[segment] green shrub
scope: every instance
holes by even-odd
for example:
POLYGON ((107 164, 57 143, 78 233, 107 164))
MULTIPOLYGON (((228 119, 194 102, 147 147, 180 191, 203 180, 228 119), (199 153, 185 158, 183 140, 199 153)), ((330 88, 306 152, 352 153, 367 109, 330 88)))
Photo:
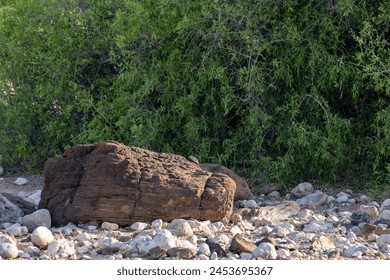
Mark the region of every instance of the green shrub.
POLYGON ((34 1, 21 0, 14 3, 0 2, 0 41, 3 46, 0 50, 0 80, 5 86, 11 81, 16 93, 0 97, 0 120, 4 128, 0 132, 0 154, 4 165, 40 169, 47 158, 61 152, 66 146, 110 139, 154 150, 196 156, 203 162, 216 162, 235 169, 245 177, 262 178, 262 182, 279 181, 287 187, 304 180, 321 180, 332 182, 345 179, 345 174, 353 169, 360 178, 382 185, 389 183, 390 128, 389 53, 389 1, 292 1, 248 1, 230 0, 208 1, 137 1, 133 0, 107 1, 44 0, 34 1))

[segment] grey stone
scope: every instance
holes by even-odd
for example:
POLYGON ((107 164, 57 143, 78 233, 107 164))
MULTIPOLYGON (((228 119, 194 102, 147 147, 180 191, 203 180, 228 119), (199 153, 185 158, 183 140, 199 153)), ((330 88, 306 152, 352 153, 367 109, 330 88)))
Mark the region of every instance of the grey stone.
POLYGON ((314 189, 311 183, 305 182, 303 183, 301 183, 294 188, 291 192, 294 196, 298 197, 302 197, 312 193, 314 192, 314 189))
POLYGON ((270 260, 275 260, 277 257, 277 253, 275 247, 270 243, 261 243, 257 248, 252 251, 252 253, 253 257, 257 258, 259 257, 263 259, 270 260))
POLYGON ((6 223, 4 222, 14 223, 18 222, 18 221, 23 214, 23 211, 13 203, 0 193, 0 223, 6 223))
POLYGON ((303 231, 306 232, 318 233, 321 232, 326 232, 333 227, 332 225, 322 221, 314 221, 310 223, 306 225, 305 224, 303 231))
POLYGON ((384 209, 386 210, 382 210, 378 217, 378 220, 390 220, 390 210, 384 209))
POLYGON ((196 251, 192 249, 186 248, 182 248, 174 247, 176 248, 171 248, 167 250, 167 253, 169 257, 180 259, 190 259, 196 255, 196 251))
POLYGON ((377 239, 378 248, 379 247, 381 247, 387 244, 390 245, 390 234, 384 234, 380 235, 377 239))
POLYGON ((4 172, 4 168, 0 165, 0 176, 2 176, 4 172))
POLYGON ((253 257, 252 253, 249 253, 245 252, 240 254, 240 259, 245 260, 249 260, 253 258, 253 257))
POLYGON ((36 228, 40 226, 43 226, 49 228, 51 227, 51 219, 50 212, 46 209, 40 209, 29 215, 25 215, 22 219, 22 224, 28 228, 29 232, 31 232, 36 228))
POLYGON ((18 250, 15 244, 9 243, 4 243, 0 244, 0 256, 5 259, 13 259, 17 257, 18 257, 18 250))
POLYGON ((337 194, 335 202, 336 201, 338 203, 344 203, 348 202, 350 196, 347 194, 343 192, 341 192, 337 194))
POLYGON ((28 184, 28 180, 25 178, 20 177, 16 179, 14 183, 17 185, 24 185, 28 184))
POLYGON ((356 226, 360 224, 361 223, 369 223, 371 218, 370 217, 367 213, 359 212, 354 212, 351 216, 351 224, 356 226))
POLYGON ((301 198, 296 200, 296 201, 301 207, 303 206, 307 206, 312 205, 317 206, 322 205, 327 203, 327 195, 321 192, 322 191, 319 191, 312 193, 305 196, 301 198))
POLYGON ((381 211, 385 209, 390 209, 390 199, 387 199, 383 201, 380 208, 381 211))
POLYGON ((9 227, 5 228, 7 229, 5 230, 16 237, 20 237, 25 235, 29 232, 28 231, 27 227, 21 225, 17 223, 18 224, 14 224, 9 227))
POLYGON ((198 252, 199 255, 202 254, 206 256, 210 256, 211 254, 211 252, 209 247, 206 243, 202 243, 199 245, 198 252))
POLYGON ((152 220, 151 227, 154 229, 161 229, 163 225, 163 221, 161 219, 157 219, 153 221, 152 220))

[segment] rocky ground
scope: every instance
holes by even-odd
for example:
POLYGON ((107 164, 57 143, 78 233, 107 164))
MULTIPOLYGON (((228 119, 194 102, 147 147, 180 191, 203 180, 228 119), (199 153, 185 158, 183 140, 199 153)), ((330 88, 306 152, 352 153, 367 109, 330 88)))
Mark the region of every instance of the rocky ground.
MULTIPOLYGON (((379 202, 365 195, 346 190, 333 195, 323 193, 308 183, 301 183, 284 197, 271 188, 269 193, 255 196, 250 200, 236 201, 234 214, 230 221, 216 222, 177 219, 168 223, 158 219, 149 224, 138 222, 126 227, 121 227, 108 221, 101 224, 71 224, 57 228, 51 226, 50 215, 47 210, 42 209, 19 218, 15 223, 0 223, 0 259, 77 259, 81 260, 98 259, 195 259, 203 260, 226 259, 316 259, 390 259, 390 198, 379 202)), ((43 177, 29 177, 26 184, 16 185, 17 178, 0 178, 0 193, 17 195, 37 205, 37 195, 43 186, 43 177)))

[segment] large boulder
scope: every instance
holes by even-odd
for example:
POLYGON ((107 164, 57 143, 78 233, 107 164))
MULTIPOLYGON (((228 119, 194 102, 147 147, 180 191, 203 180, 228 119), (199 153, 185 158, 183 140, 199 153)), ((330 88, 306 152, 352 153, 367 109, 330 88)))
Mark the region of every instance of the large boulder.
POLYGON ((200 167, 204 170, 213 173, 219 173, 224 174, 228 176, 234 180, 236 184, 236 190, 234 200, 236 201, 249 199, 252 195, 252 194, 247 182, 241 177, 232 170, 228 168, 218 164, 208 163, 204 163, 206 164, 200 164, 200 167))
POLYGON ((197 164, 177 155, 154 152, 135 147, 129 147, 114 141, 108 141, 95 144, 77 145, 66 149, 63 156, 50 159, 46 162, 44 172, 45 182, 38 208, 45 208, 50 211, 53 225, 57 226, 66 224, 70 222, 76 223, 93 221, 98 222, 108 221, 122 225, 129 225, 136 221, 149 222, 159 218, 165 221, 170 221, 178 218, 217 221, 231 216, 233 209, 233 204, 236 184, 230 177, 219 173, 212 173, 201 169, 197 164))

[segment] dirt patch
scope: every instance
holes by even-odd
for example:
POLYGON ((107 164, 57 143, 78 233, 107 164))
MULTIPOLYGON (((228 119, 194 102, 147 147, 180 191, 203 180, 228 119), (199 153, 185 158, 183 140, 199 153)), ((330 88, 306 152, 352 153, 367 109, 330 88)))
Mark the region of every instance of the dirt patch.
POLYGON ((0 193, 8 193, 16 195, 23 192, 24 193, 28 193, 32 192, 36 190, 41 190, 43 189, 44 181, 44 177, 42 176, 35 175, 31 176, 24 176, 22 177, 28 179, 28 184, 19 186, 15 184, 15 180, 19 177, 0 177, 0 193))

